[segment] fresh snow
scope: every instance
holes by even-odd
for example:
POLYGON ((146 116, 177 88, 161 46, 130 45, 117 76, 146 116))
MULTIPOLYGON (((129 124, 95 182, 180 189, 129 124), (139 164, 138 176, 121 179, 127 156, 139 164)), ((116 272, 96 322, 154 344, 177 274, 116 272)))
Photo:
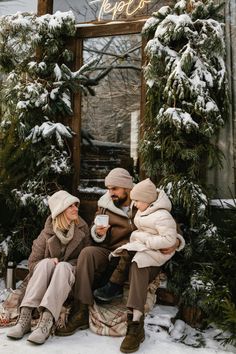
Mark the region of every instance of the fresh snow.
POLYGON ((28 135, 27 140, 31 139, 33 143, 36 143, 41 137, 46 138, 54 134, 59 134, 59 136, 63 136, 69 138, 73 137, 72 136, 71 131, 69 127, 67 127, 61 123, 55 123, 48 121, 50 122, 45 122, 41 124, 41 126, 36 125, 31 131, 29 137, 28 135))
POLYGON ((168 108, 165 110, 162 108, 161 108, 158 115, 158 119, 161 120, 166 119, 164 118, 169 118, 177 128, 181 128, 183 126, 185 127, 187 131, 196 128, 198 128, 198 124, 192 119, 190 114, 186 112, 183 112, 181 109, 177 108, 168 108))
POLYGON ((236 199, 213 199, 211 200, 210 201, 210 205, 214 207, 222 208, 227 209, 232 208, 236 208, 236 199))
MULTIPOLYGON (((236 348, 232 346, 223 347, 213 338, 220 335, 220 331, 212 327, 202 333, 202 339, 205 343, 205 347, 198 348, 194 348, 201 333, 187 325, 184 321, 177 320, 173 326, 171 318, 176 316, 177 308, 169 306, 162 306, 156 305, 149 315, 146 316, 145 323, 145 327, 146 339, 141 345, 137 354, 154 354, 158 353, 163 354, 232 354, 236 354, 236 348), (181 343, 183 340, 186 344, 181 343)), ((11 354, 15 352, 18 354, 32 354, 32 352, 36 354, 95 354, 116 354, 120 353, 119 348, 123 337, 115 337, 101 336, 94 333, 90 330, 78 331, 73 335, 68 337, 50 337, 44 345, 40 346, 36 346, 31 343, 27 342, 27 336, 23 339, 19 341, 9 340, 6 335, 8 329, 4 327, 0 329, 0 352, 6 354, 11 354)), ((0 281, 0 286, 4 284, 0 281)))
MULTIPOLYGON (((176 315, 179 308, 172 306, 155 305, 152 311, 145 317, 145 328, 146 338, 137 352, 137 354, 199 354, 236 354, 236 348, 231 345, 223 346, 216 338, 222 338, 222 332, 213 326, 210 326, 206 331, 201 331, 193 328, 181 320, 177 319, 173 325, 172 320, 176 315), (197 347, 199 340, 203 343, 201 347, 197 347)), ((119 348, 123 337, 115 337, 101 336, 94 333, 90 330, 77 331, 74 335, 67 337, 63 337, 51 336, 43 346, 36 346, 31 343, 27 342, 27 334, 23 340, 16 341, 8 339, 6 335, 8 330, 8 327, 0 327, 0 353, 7 354, 11 354, 15 352, 18 354, 32 354, 32 352, 36 354, 95 354, 116 354, 120 353, 119 348)), ((0 277, 0 307, 9 292, 5 287, 5 281, 0 277)), ((27 266, 27 261, 22 261, 21 267, 27 266)), ((202 284, 196 283, 198 287, 202 284)))
POLYGON ((176 32, 179 31, 180 28, 184 28, 186 25, 190 25, 192 22, 192 21, 189 15, 185 14, 179 15, 180 16, 170 14, 170 15, 167 16, 157 28, 155 33, 155 37, 159 37, 160 39, 163 35, 165 38, 165 35, 167 31, 167 27, 172 23, 175 27, 174 31, 176 32))
POLYGON ((66 12, 56 11, 53 15, 49 14, 46 14, 42 16, 38 17, 36 21, 37 21, 39 25, 41 23, 44 28, 45 25, 45 19, 48 24, 49 31, 54 31, 62 27, 63 23, 66 19, 71 19, 72 23, 73 22, 75 18, 73 12, 70 10, 66 12))

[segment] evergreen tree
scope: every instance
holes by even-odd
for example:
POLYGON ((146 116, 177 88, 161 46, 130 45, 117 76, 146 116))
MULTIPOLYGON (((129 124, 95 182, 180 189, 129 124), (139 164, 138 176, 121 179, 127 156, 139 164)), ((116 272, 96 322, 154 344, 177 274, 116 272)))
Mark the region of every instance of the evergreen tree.
POLYGON ((183 229, 186 242, 185 250, 167 264, 166 269, 169 275, 168 286, 181 298, 181 306, 189 306, 201 308, 207 315, 208 319, 215 322, 232 333, 227 340, 236 343, 235 287, 231 272, 235 267, 235 249, 230 248, 232 241, 230 237, 226 239, 209 219, 208 210, 208 202, 210 195, 206 187, 206 169, 221 162, 222 155, 217 146, 215 138, 226 119, 228 112, 228 96, 227 77, 225 65, 225 50, 223 24, 219 22, 221 6, 216 6, 211 0, 179 0, 173 7, 164 6, 147 21, 142 32, 148 39, 146 49, 148 59, 144 72, 147 88, 147 104, 144 125, 144 135, 140 147, 143 165, 147 175, 165 188, 173 202, 177 220, 183 223, 183 229))
POLYGON ((40 17, 30 14, 17 14, 0 18, 0 69, 4 76, 2 91, 3 101, 1 122, 0 181, 0 200, 2 212, 0 222, 0 232, 2 240, 9 236, 10 256, 16 260, 27 256, 30 250, 32 242, 41 227, 47 212, 47 196, 61 188, 69 188, 72 170, 70 145, 68 141, 74 136, 69 126, 64 124, 65 118, 72 115, 71 94, 76 91, 81 90, 86 93, 93 92, 87 83, 88 79, 86 75, 90 69, 92 62, 84 66, 77 72, 71 71, 69 67, 73 59, 73 53, 65 46, 75 35, 75 20, 72 12, 63 13, 58 12, 53 15, 45 15, 40 17))

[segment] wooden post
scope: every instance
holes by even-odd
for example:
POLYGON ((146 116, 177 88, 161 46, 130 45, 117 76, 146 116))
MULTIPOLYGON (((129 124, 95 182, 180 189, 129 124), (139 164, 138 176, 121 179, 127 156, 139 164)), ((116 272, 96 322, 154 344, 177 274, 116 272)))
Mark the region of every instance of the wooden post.
MULTIPOLYGON (((47 14, 52 14, 53 12, 53 0, 38 0, 37 15, 40 16, 47 14)), ((36 55, 37 61, 40 61, 41 59, 41 51, 38 47, 36 50, 36 55)))
MULTIPOLYGON (((74 133, 76 134, 73 139, 73 148, 72 157, 73 161, 74 171, 72 186, 72 192, 76 195, 78 188, 79 181, 80 175, 80 157, 81 153, 80 149, 81 141, 81 103, 82 97, 80 91, 74 95, 73 100, 73 107, 74 115, 73 115, 71 127, 74 133)), ((74 52, 75 54, 75 70, 78 70, 83 64, 83 40, 79 39, 74 39, 75 48, 74 52)))
POLYGON ((37 14, 40 16, 47 14, 52 14, 53 12, 53 0, 38 0, 37 14))
MULTIPOLYGON (((144 134, 144 128, 145 130, 144 123, 145 116, 146 102, 146 85, 144 77, 142 72, 141 77, 141 93, 140 112, 140 135, 139 139, 142 139, 144 134)), ((139 173, 140 180, 142 180, 146 178, 146 175, 144 170, 142 166, 143 164, 142 158, 139 153, 139 168, 138 175, 139 173)), ((145 47, 147 43, 146 39, 143 39, 142 42, 142 68, 146 63, 146 58, 147 60, 145 53, 145 47)))

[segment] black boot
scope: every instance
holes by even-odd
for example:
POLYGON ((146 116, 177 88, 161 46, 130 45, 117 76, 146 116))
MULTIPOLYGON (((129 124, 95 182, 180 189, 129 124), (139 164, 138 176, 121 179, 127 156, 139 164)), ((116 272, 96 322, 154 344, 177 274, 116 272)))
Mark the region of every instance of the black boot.
POLYGON ((75 333, 76 329, 81 330, 89 328, 89 312, 88 305, 87 305, 80 303, 79 308, 72 307, 71 313, 68 318, 68 323, 67 321, 66 325, 61 328, 56 329, 55 334, 58 336, 69 336, 75 333))
POLYGON ((108 303, 114 299, 119 298, 121 298, 123 295, 123 286, 121 285, 110 282, 107 283, 107 284, 102 287, 95 290, 93 294, 94 294, 95 299, 96 299, 102 302, 108 303))
POLYGON ((145 339, 144 324, 144 316, 140 317, 140 321, 132 321, 133 315, 134 314, 128 314, 127 323, 127 332, 125 337, 121 344, 120 349, 121 352, 126 353, 132 353, 138 350, 140 345, 144 340, 145 339))

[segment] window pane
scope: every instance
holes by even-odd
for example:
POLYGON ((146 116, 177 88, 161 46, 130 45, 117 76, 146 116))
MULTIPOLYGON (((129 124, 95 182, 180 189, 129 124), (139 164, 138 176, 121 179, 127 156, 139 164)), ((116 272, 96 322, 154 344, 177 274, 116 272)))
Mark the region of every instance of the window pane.
POLYGON ((137 151, 139 124, 140 106, 141 68, 141 36, 139 35, 131 35, 88 39, 84 41, 84 63, 96 57, 98 60, 90 77, 95 79, 108 68, 113 68, 95 87, 95 96, 83 96, 82 101, 82 136, 81 169, 80 184, 86 186, 102 186, 104 178, 108 171, 115 167, 120 166, 128 169, 132 172, 133 166, 137 165, 137 151))

